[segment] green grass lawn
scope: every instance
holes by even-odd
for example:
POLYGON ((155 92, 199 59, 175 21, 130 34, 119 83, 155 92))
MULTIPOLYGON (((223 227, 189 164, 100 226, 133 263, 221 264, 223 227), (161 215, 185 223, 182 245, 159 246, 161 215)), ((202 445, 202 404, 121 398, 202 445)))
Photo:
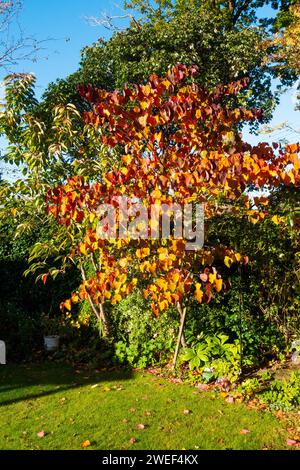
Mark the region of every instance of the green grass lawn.
POLYGON ((82 370, 76 371, 66 365, 49 364, 6 366, 0 366, 0 449, 80 449, 81 442, 88 440, 92 443, 88 449, 227 449, 279 449, 286 448, 287 433, 282 424, 269 413, 250 410, 243 404, 230 404, 213 392, 195 393, 195 388, 187 385, 171 383, 145 372, 138 373, 124 372, 89 372, 82 370), (241 429, 249 429, 249 433, 241 435, 241 429), (45 437, 38 437, 37 433, 45 431, 45 437), (139 424, 145 425, 144 429, 138 429, 139 424), (191 410, 187 415, 183 410, 191 410), (129 442, 133 437, 137 441, 129 442))

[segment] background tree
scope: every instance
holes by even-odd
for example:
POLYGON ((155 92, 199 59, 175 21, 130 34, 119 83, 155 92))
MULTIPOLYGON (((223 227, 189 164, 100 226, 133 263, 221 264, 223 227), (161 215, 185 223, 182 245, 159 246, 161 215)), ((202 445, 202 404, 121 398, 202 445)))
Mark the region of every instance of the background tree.
POLYGON ((28 36, 23 32, 22 27, 18 20, 19 14, 22 8, 22 0, 9 0, 0 2, 0 67, 6 70, 11 70, 12 67, 25 60, 37 60, 39 52, 40 52, 44 41, 40 41, 31 36, 28 36))
POLYGON ((276 33, 273 42, 278 49, 278 50, 272 58, 276 65, 275 66, 278 70, 280 75, 280 71, 287 68, 287 67, 295 73, 298 78, 300 75, 300 6, 297 2, 293 2, 289 9, 278 19, 282 20, 276 24, 276 33))
MULTIPOLYGON (((275 53, 279 46, 265 41, 272 36, 272 28, 277 20, 272 18, 258 18, 260 8, 269 3, 262 0, 256 1, 226 1, 222 2, 188 0, 160 1, 150 3, 146 1, 127 2, 127 7, 134 7, 138 9, 136 21, 132 21, 129 27, 124 31, 115 32, 109 41, 100 40, 93 45, 84 49, 79 70, 66 79, 50 85, 44 98, 56 102, 60 90, 64 92, 66 102, 73 102, 80 110, 85 106, 78 98, 75 91, 76 85, 82 83, 88 84, 111 91, 116 88, 121 88, 127 83, 143 83, 152 72, 164 74, 171 65, 180 62, 187 65, 195 64, 199 66, 198 82, 209 88, 215 86, 219 83, 225 84, 246 76, 250 78, 249 89, 239 96, 240 103, 263 108, 266 122, 271 116, 278 97, 271 88, 272 77, 278 77, 282 84, 291 84, 296 77, 294 72, 287 66, 281 68, 280 73, 265 58, 275 53)), ((272 6, 280 11, 285 10, 290 2, 272 2, 272 6)))

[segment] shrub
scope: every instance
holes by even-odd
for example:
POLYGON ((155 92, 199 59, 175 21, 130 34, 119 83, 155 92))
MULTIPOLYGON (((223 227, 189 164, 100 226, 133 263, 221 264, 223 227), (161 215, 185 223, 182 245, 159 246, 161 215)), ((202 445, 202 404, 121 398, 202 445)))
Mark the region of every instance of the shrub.
POLYGON ((296 372, 291 372, 289 380, 284 379, 282 380, 275 380, 271 382, 269 390, 263 392, 260 396, 261 401, 268 404, 271 409, 279 410, 288 411, 300 405, 300 372, 298 371, 296 372))
POLYGON ((232 343, 228 342, 229 337, 223 334, 219 334, 215 336, 205 336, 202 334, 198 336, 198 341, 191 347, 185 350, 181 357, 182 362, 188 362, 191 371, 196 371, 199 378, 206 382, 223 378, 228 378, 231 382, 238 378, 240 371, 240 349, 238 339, 232 343))
POLYGON ((171 311, 162 315, 158 318, 155 318, 140 293, 136 292, 123 300, 110 311, 110 320, 115 341, 114 348, 114 361, 123 364, 127 364, 131 366, 141 368, 161 362, 167 361, 170 353, 174 348, 175 339, 177 334, 177 325, 178 321, 175 312, 171 311))

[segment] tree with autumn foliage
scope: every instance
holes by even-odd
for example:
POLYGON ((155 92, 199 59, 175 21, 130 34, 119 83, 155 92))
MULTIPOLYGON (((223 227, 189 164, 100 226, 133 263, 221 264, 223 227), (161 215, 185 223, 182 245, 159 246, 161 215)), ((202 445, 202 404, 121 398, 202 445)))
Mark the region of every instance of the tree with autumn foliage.
POLYGON ((224 104, 224 98, 236 95, 247 86, 247 80, 216 87, 213 91, 208 91, 194 82, 198 67, 178 65, 172 68, 165 77, 151 76, 147 84, 126 87, 121 91, 108 92, 83 85, 79 90, 91 106, 91 111, 84 113, 84 120, 99 130, 99 138, 108 148, 120 150, 120 159, 112 170, 103 174, 101 180, 94 182, 82 177, 70 178, 67 183, 50 190, 47 195, 48 210, 80 241, 73 246, 71 256, 81 269, 83 281, 77 292, 61 306, 71 312, 72 305, 87 299, 98 318, 103 322, 105 332, 109 333, 109 322, 104 309, 107 303, 114 305, 139 285, 156 316, 173 305, 177 307, 180 319, 179 335, 173 364, 175 364, 179 346, 182 341, 186 311, 192 296, 200 303, 210 301, 214 293, 228 289, 226 270, 234 263, 247 263, 251 254, 235 252, 231 247, 210 244, 208 239, 198 250, 187 250, 188 239, 175 237, 174 231, 164 238, 151 238, 151 220, 145 228, 142 222, 137 224, 134 234, 125 231, 125 237, 113 236, 114 229, 119 230, 124 221, 117 217, 113 232, 105 236, 98 228, 102 220, 98 210, 102 203, 117 208, 119 198, 125 198, 131 221, 137 217, 135 206, 139 203, 149 212, 154 204, 162 212, 162 207, 177 204, 182 207, 187 203, 202 204, 206 224, 222 213, 231 214, 240 221, 262 222, 270 217, 274 224, 285 224, 285 218, 268 212, 269 194, 281 185, 299 186, 299 144, 285 147, 263 144, 252 146, 243 141, 238 130, 239 123, 261 118, 261 110, 236 108, 224 104), (264 195, 253 199, 249 190, 265 190, 264 195), (88 259, 94 271, 88 277, 84 267, 88 259))

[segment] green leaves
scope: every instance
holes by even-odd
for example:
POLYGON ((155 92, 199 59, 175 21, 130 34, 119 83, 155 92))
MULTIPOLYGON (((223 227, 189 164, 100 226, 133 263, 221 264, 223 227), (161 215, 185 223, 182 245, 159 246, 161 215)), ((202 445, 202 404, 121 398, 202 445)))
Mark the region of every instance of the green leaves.
POLYGON ((191 370, 196 370, 202 373, 202 380, 207 381, 222 377, 230 376, 230 378, 237 378, 239 371, 239 367, 240 355, 238 341, 234 343, 228 343, 229 336, 221 334, 215 336, 202 336, 201 341, 197 342, 190 348, 184 351, 181 358, 182 362, 188 362, 191 370))

